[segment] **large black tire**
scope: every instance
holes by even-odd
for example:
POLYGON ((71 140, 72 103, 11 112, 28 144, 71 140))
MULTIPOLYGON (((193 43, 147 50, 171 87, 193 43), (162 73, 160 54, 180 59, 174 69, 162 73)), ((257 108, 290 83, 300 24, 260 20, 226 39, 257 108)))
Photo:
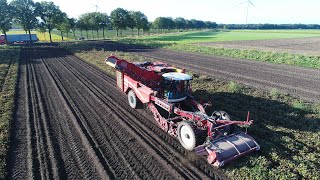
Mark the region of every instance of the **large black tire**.
POLYGON ((178 132, 178 138, 179 140, 181 145, 187 150, 191 151, 203 141, 201 137, 198 133, 198 131, 195 125, 188 121, 183 121, 178 124, 177 134, 178 132))
POLYGON ((141 103, 139 99, 137 97, 134 91, 132 90, 131 89, 128 93, 128 100, 130 107, 134 109, 138 108, 138 107, 141 103))

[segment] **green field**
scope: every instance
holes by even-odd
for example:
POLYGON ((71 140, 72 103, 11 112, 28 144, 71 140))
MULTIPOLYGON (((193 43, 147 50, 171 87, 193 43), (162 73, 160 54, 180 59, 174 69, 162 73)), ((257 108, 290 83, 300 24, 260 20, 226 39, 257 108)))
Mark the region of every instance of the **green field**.
POLYGON ((119 40, 124 43, 135 44, 141 44, 156 47, 165 48, 178 51, 182 51, 196 53, 214 56, 233 57, 233 58, 246 59, 281 64, 286 64, 303 67, 320 68, 320 57, 308 55, 292 54, 284 52, 275 52, 258 50, 248 49, 236 49, 208 46, 203 46, 193 43, 208 42, 230 41, 243 40, 261 40, 268 39, 291 38, 316 37, 320 37, 320 30, 234 30, 232 31, 213 31, 189 32, 172 34, 157 36, 146 36, 138 38, 126 38, 119 40))
POLYGON ((211 31, 191 32, 187 32, 179 34, 168 35, 156 36, 149 36, 141 38, 141 39, 154 41, 158 41, 172 43, 172 42, 185 44, 186 43, 209 42, 229 41, 242 40, 257 40, 270 39, 289 38, 312 37, 316 36, 320 36, 320 31, 312 30, 300 30, 302 31, 292 30, 293 31, 285 30, 282 31, 278 30, 240 30, 226 31, 219 30, 215 31, 211 31))
MULTIPOLYGON (((99 30, 97 36, 97 32, 89 30, 88 33, 88 39, 90 40, 97 39, 99 36, 98 40, 103 38, 103 34, 102 30, 99 30)), ((44 33, 46 34, 35 31, 31 31, 32 34, 37 34, 37 37, 38 35, 40 41, 45 42, 49 42, 50 38, 49 39, 49 34, 48 32, 44 33)), ((116 36, 116 31, 114 30, 105 30, 105 38, 110 39, 114 39, 121 38, 116 36)), ((62 41, 60 31, 56 30, 52 30, 52 39, 54 42, 58 42, 62 41)), ((81 31, 77 30, 76 29, 75 34, 76 39, 83 37, 87 40, 87 35, 86 31, 82 31, 82 35, 81 36, 81 31)), ((66 33, 63 34, 64 38, 65 41, 72 40, 74 40, 74 36, 72 32, 70 32, 67 37, 66 33)), ((132 31, 130 30, 123 30, 122 35, 122 37, 132 37, 132 31)), ((25 34, 25 31, 21 30, 11 30, 6 34, 25 34)), ((133 33, 134 37, 138 37, 137 32, 135 29, 133 33)), ((150 30, 149 34, 154 34, 157 32, 154 30, 150 30)), ((144 35, 143 34, 142 29, 140 32, 140 36, 144 35)), ((120 30, 119 32, 119 37, 120 35, 120 30)))
MULTIPOLYGON (((179 32, 173 31, 165 31, 166 33, 161 34, 157 34, 157 30, 152 29, 150 32, 143 35, 142 31, 140 31, 140 36, 137 36, 137 30, 133 30, 134 39, 141 40, 145 40, 154 42, 169 43, 177 43, 181 44, 203 42, 235 41, 236 40, 256 40, 271 39, 288 38, 311 37, 320 36, 320 30, 236 30, 228 31, 222 30, 200 31, 179 32)), ((102 29, 97 32, 89 30, 88 33, 88 39, 97 39, 97 37, 102 40, 103 34, 102 29)), ((31 31, 39 37, 40 41, 49 42, 49 36, 48 32, 44 34, 36 31, 31 31)), ((120 37, 116 37, 116 30, 105 30, 105 38, 112 39, 117 39, 120 37)), ((53 29, 52 33, 52 37, 53 41, 61 41, 61 36, 59 31, 53 29)), ((80 31, 76 29, 75 34, 76 39, 83 37, 87 38, 87 34, 86 31, 82 31, 82 36, 80 31)), ((132 38, 132 34, 131 30, 123 30, 122 35, 123 38, 132 38)), ((25 34, 25 31, 17 30, 10 30, 7 34, 25 34)), ((66 33, 64 33, 64 40, 74 40, 73 32, 70 32, 68 38, 66 33)))
MULTIPOLYGON (((31 31, 32 34, 37 34, 37 37, 40 39, 38 40, 44 42, 48 42, 50 41, 49 34, 48 32, 44 33, 42 33, 35 31, 31 31)), ((52 35, 52 39, 54 42, 61 41, 61 36, 57 34, 60 32, 54 31, 53 31, 51 35, 52 35)), ((11 30, 6 34, 25 34, 25 31, 21 30, 11 30)), ((68 39, 66 38, 65 38, 66 40, 68 39)))
MULTIPOLYGON (((116 36, 116 30, 105 30, 105 38, 110 39, 128 38, 132 38, 132 31, 130 30, 123 30, 122 33, 122 37, 121 35, 121 31, 119 31, 119 37, 116 36)), ((141 31, 140 29, 139 37, 137 32, 136 28, 133 32, 133 36, 136 38, 144 37, 146 36, 153 35, 157 35, 157 30, 153 29, 152 29, 147 33, 143 33, 142 29, 141 31)), ((103 34, 102 30, 99 30, 97 36, 97 32, 89 30, 88 33, 88 39, 97 39, 98 36, 99 38, 99 39, 103 38, 103 34)), ((76 39, 83 37, 87 38, 87 34, 86 31, 82 31, 82 35, 81 36, 81 31, 77 30, 75 31, 76 39)), ((172 33, 176 31, 167 31, 169 30, 163 32, 168 33, 172 33)), ((69 36, 72 38, 73 38, 73 34, 69 36)), ((160 35, 162 35, 161 33, 160 35)))

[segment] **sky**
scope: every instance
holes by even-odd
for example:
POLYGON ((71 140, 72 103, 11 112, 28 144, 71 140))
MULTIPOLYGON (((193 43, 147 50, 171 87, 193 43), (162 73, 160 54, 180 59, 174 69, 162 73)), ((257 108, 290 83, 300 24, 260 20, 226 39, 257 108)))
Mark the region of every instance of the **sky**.
MULTIPOLYGON (((320 0, 250 0, 254 6, 250 5, 248 6, 247 0, 50 0, 59 6, 62 11, 67 13, 69 17, 77 17, 83 13, 96 11, 95 4, 99 5, 97 11, 109 14, 115 9, 119 7, 123 8, 127 10, 140 11, 144 13, 148 18, 151 21, 158 17, 170 17, 174 18, 178 17, 182 17, 186 19, 194 19, 206 21, 213 21, 219 23, 230 24, 234 23, 237 24, 254 23, 260 24, 258 23, 290 24, 294 23, 311 24, 320 24, 320 0), (247 14, 248 9, 248 18, 246 18, 247 14)), ((40 2, 42 0, 33 0, 36 2, 40 2)))

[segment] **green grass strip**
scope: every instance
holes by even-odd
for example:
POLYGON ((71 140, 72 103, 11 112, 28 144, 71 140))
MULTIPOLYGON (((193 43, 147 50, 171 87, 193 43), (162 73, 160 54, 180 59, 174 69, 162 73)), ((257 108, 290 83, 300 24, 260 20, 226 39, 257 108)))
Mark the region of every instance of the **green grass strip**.
POLYGON ((290 65, 303 67, 320 68, 320 56, 307 56, 296 54, 285 53, 273 52, 254 50, 228 49, 230 48, 218 48, 205 46, 185 44, 184 45, 178 44, 174 45, 168 46, 166 48, 174 50, 205 54, 208 55, 228 57, 236 58, 253 60, 273 63, 278 64, 286 64, 290 65))
POLYGON ((278 64, 286 64, 301 67, 320 68, 320 56, 310 56, 295 54, 276 52, 265 51, 255 50, 248 50, 225 48, 220 48, 204 46, 192 44, 182 44, 172 43, 157 41, 141 40, 135 39, 123 39, 118 42, 132 44, 136 44, 145 45, 156 48, 164 48, 172 50, 196 53, 207 55, 216 56, 236 58, 266 62, 278 64))
POLYGON ((10 126, 13 117, 14 103, 14 99, 15 97, 18 73, 18 64, 20 56, 20 48, 14 47, 2 47, 0 50, 0 67, 3 68, 1 72, 5 72, 7 73, 0 73, 0 77, 3 81, 0 82, 1 87, 0 92, 0 179, 5 179, 6 175, 6 160, 9 146, 10 126))

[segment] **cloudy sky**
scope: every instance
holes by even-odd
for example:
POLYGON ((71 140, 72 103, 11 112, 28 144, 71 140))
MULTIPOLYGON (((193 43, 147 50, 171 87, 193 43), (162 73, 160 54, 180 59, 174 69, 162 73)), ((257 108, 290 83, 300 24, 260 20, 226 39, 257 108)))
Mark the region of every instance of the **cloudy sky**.
MULTIPOLYGON (((146 15, 151 22, 157 17, 161 16, 168 17, 183 17, 187 19, 196 19, 206 21, 214 21, 218 23, 237 23, 242 24, 246 23, 247 8, 248 10, 248 23, 293 23, 316 24, 320 24, 320 0, 250 0, 255 6, 249 5, 249 8, 246 0, 97 0, 52 0, 55 4, 59 6, 61 10, 67 13, 71 17, 78 17, 81 13, 96 11, 95 5, 98 4, 98 11, 109 14, 114 8, 121 7, 128 10, 141 11, 146 15)), ((42 0, 35 0, 36 3, 42 0)))

